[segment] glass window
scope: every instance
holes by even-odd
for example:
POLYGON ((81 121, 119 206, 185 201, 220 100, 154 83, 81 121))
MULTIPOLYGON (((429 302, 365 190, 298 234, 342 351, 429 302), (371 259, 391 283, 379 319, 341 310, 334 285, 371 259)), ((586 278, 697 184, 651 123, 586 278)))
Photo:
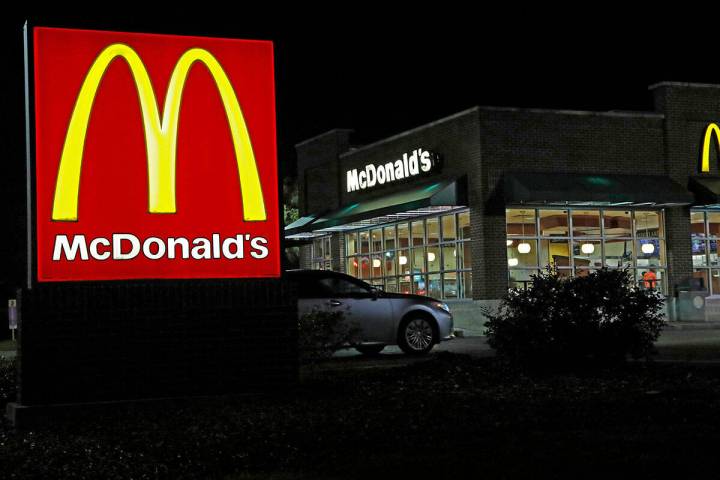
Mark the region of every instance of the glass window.
POLYGON ((709 289, 710 284, 709 281, 709 269, 696 269, 693 273, 693 278, 700 280, 701 284, 699 285, 700 289, 709 289))
POLYGON ((710 269, 710 287, 712 294, 716 294, 720 293, 720 270, 716 269, 710 269))
POLYGON ((720 236, 720 212, 713 211, 707 212, 708 236, 715 237, 720 236))
POLYGON ((458 242, 457 245, 457 255, 458 269, 472 269, 472 263, 471 246, 470 242, 458 242))
POLYGON ((629 239, 609 239, 604 242, 605 256, 605 265, 610 268, 619 268, 632 267, 633 263, 633 241, 629 239))
POLYGON ((692 238, 692 258, 694 267, 707 266, 707 243, 705 239, 699 238, 692 238))
POLYGON ((470 227, 470 222, 469 211, 459 213, 457 218, 458 224, 458 239, 462 240, 471 238, 470 227))
POLYGON ((439 243, 440 239, 439 218, 429 218, 426 220, 427 244, 434 244, 439 243))
POLYGON ((536 270, 514 269, 509 269, 509 284, 510 288, 516 288, 525 289, 532 285, 531 275, 538 273, 536 270))
POLYGON ((456 244, 446 244, 442 246, 442 251, 443 261, 442 270, 455 270, 457 267, 457 248, 456 244))
POLYGON ((601 233, 600 224, 600 214, 599 210, 572 210, 571 213, 572 220, 573 236, 580 237, 600 237, 601 233))
POLYGON ((391 226, 385 227, 383 229, 384 234, 385 248, 387 250, 392 250, 396 248, 395 238, 395 225, 391 226))
POLYGON ((507 247, 507 251, 508 265, 511 267, 538 267, 537 250, 537 241, 533 240, 523 239, 513 245, 507 247))
POLYGON ((602 240, 589 240, 573 241, 573 259, 575 267, 579 267, 602 268, 602 240))
POLYGON ((436 245, 432 246, 427 246, 427 269, 429 272, 433 272, 441 270, 441 260, 440 247, 436 245))
POLYGON ((358 258, 356 257, 350 257, 346 259, 346 273, 353 276, 358 277, 359 277, 358 258))
POLYGON ((604 235, 607 237, 624 237, 628 238, 632 237, 632 220, 630 211, 605 210, 603 213, 603 219, 604 235))
POLYGON ((397 274, 396 263, 395 255, 396 255, 395 251, 388 251, 383 254, 383 260, 384 264, 385 274, 389 276, 393 276, 397 274))
POLYGON ((661 258, 663 251, 663 243, 660 239, 649 238, 647 239, 639 239, 637 242, 637 268, 652 267, 658 267, 662 264, 661 258))
POLYGON ((443 293, 442 298, 458 298, 459 296, 457 272, 447 272, 443 274, 443 293))
MULTIPOLYGON (((440 298, 463 298, 466 278, 470 282, 470 274, 461 270, 470 268, 470 243, 466 241, 470 236, 469 212, 463 212, 439 215, 379 226, 368 230, 345 233, 346 255, 344 259, 345 271, 372 284, 381 286, 388 291, 409 293, 414 292, 421 293, 428 292, 440 298)), ((324 246, 319 247, 329 251, 329 242, 324 246)))
POLYGON ((637 231, 637 237, 641 238, 658 237, 663 237, 664 233, 662 227, 661 216, 659 211, 635 211, 635 223, 637 231))
POLYGON ((406 274, 410 273, 411 268, 409 250, 398 250, 396 254, 397 258, 398 272, 402 274, 406 274))
POLYGON ((540 235, 544 237, 565 237, 569 236, 568 216, 568 210, 539 210, 540 235))
POLYGON ((709 262, 710 266, 716 266, 720 265, 720 263, 718 260, 717 244, 718 240, 708 240, 708 254, 709 262))
POLYGON ((397 229, 398 247, 401 248, 407 248, 409 245, 409 231, 407 223, 402 223, 397 225, 397 229))
POLYGON ((531 236, 535 235, 535 210, 529 209, 508 209, 506 212, 506 227, 508 236, 531 236))
POLYGON ((427 280, 425 275, 415 273, 411 276, 412 280, 413 293, 420 295, 427 295, 427 280))
POLYGON ((442 240, 445 242, 453 241, 456 240, 456 236, 455 215, 446 215, 441 217, 442 231, 442 240))
POLYGON ((357 233, 349 233, 345 235, 346 241, 346 255, 350 256, 351 255, 355 255, 357 252, 357 233))
POLYGON ((371 292, 364 286, 344 278, 329 277, 320 279, 320 283, 327 288, 332 296, 344 296, 367 295, 371 292))
POLYGON ((441 273, 428 274, 428 291, 427 295, 434 298, 442 298, 442 292, 441 273))
POLYGON ((417 247, 412 249, 411 253, 412 261, 412 272, 423 272, 427 271, 425 263, 425 249, 422 247, 417 247))
POLYGON ((542 239, 540 242, 540 267, 544 269, 549 265, 556 267, 570 267, 570 258, 568 241, 564 239, 542 239))
POLYGON ((370 258, 367 255, 359 257, 359 273, 358 278, 367 279, 371 278, 370 258))
POLYGON ((373 252, 379 252, 383 250, 382 245, 382 229, 378 229, 371 230, 371 244, 373 252))
POLYGON ((411 223, 412 245, 415 246, 424 245, 425 241, 424 232, 424 221, 413 221, 411 223))
POLYGON ((690 215, 691 227, 691 237, 706 237, 705 212, 691 211, 690 215))
POLYGON ((383 254, 376 254, 371 257, 372 266, 371 268, 372 278, 382 278, 383 274, 383 254))
POLYGON ((369 253, 370 249, 369 234, 367 231, 363 231, 359 233, 360 247, 360 253, 369 253))

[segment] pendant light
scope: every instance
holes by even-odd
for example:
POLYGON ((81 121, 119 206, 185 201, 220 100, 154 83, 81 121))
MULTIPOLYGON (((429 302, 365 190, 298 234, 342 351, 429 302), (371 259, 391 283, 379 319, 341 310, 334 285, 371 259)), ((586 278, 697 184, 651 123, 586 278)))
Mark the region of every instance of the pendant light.
POLYGON ((595 249, 594 245, 591 243, 583 243, 581 246, 581 250, 584 254, 588 255, 593 253, 595 249))

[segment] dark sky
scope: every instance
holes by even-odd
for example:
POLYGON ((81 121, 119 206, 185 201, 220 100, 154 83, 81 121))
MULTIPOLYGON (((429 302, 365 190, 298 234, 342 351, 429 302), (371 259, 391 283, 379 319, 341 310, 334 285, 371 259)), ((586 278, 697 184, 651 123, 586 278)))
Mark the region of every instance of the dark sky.
POLYGON ((55 13, 27 6, 24 12, 0 18, 2 65, 0 152, 3 163, 3 218, 8 218, 9 240, 3 241, 2 254, 16 257, 24 234, 16 219, 24 216, 24 129, 22 23, 28 16, 40 25, 269 39, 275 41, 276 59, 278 136, 280 163, 292 170, 295 143, 335 127, 356 129, 355 144, 370 142, 475 105, 488 105, 599 110, 650 110, 653 104, 647 85, 664 80, 720 83, 720 43, 712 26, 701 18, 702 12, 691 12, 685 17, 675 12, 673 19, 627 18, 622 11, 565 12, 529 11, 514 2, 506 13, 429 8, 406 13, 388 12, 377 5, 349 3, 315 6, 305 11, 269 3, 263 13, 219 9, 210 3, 193 5, 194 12, 142 15, 139 8, 113 13, 55 13))

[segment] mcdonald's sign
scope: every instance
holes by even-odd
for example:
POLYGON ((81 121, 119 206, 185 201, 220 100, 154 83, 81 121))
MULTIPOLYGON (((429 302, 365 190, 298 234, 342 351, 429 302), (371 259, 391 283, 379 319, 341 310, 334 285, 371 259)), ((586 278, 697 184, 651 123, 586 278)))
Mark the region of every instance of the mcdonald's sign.
POLYGON ((701 172, 710 172, 710 153, 714 138, 719 157, 720 159, 720 127, 715 123, 710 123, 706 128, 703 143, 701 161, 701 172))
POLYGON ((32 58, 28 79, 32 124, 31 161, 33 168, 35 274, 38 281, 116 280, 125 279, 278 277, 280 273, 280 235, 275 127, 273 49, 272 42, 35 27, 28 36, 32 58))

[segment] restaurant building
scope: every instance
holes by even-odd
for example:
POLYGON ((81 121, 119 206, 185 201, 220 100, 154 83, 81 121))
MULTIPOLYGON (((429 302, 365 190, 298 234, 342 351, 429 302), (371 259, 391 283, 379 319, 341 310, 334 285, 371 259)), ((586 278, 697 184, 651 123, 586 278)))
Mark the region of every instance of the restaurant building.
POLYGON ((720 293, 720 263, 716 246, 720 231, 720 185, 718 154, 720 139, 720 85, 663 82, 650 87, 654 100, 654 112, 611 111, 607 112, 485 107, 476 107, 362 147, 351 144, 351 130, 336 129, 297 144, 300 219, 286 227, 286 238, 301 243, 300 267, 343 271, 389 291, 423 294, 446 300, 454 311, 458 326, 471 330, 482 329, 481 306, 494 306, 510 287, 528 287, 533 274, 551 265, 564 275, 583 275, 598 268, 630 268, 640 287, 659 289, 667 298, 667 316, 681 320, 703 318, 706 296, 720 293), (690 289, 695 307, 683 305, 690 289))

